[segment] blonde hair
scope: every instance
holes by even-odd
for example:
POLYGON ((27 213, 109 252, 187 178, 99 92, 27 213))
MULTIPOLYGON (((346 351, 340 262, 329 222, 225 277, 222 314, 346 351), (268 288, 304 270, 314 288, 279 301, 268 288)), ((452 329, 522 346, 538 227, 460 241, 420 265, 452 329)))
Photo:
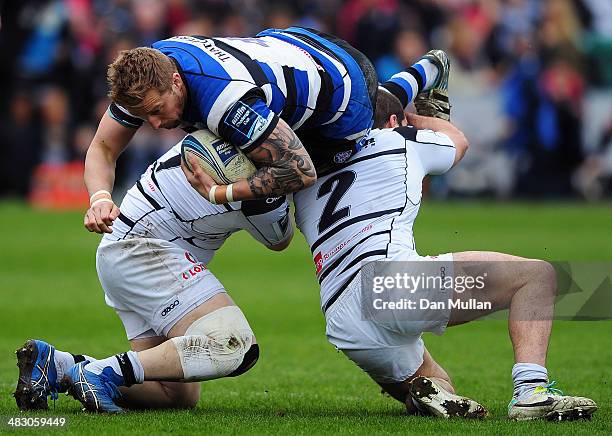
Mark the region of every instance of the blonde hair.
POLYGON ((154 89, 161 93, 168 91, 172 84, 172 74, 178 70, 170 58, 154 48, 139 47, 133 49, 121 51, 113 63, 108 66, 107 78, 110 88, 108 95, 113 102, 128 108, 137 108, 141 106, 147 91, 154 89))

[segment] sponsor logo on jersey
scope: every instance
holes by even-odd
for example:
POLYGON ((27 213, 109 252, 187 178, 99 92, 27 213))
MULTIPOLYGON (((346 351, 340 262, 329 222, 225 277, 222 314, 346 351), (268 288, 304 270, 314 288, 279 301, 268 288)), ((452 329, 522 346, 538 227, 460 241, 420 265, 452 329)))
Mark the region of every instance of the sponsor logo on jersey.
POLYGON ((190 262, 194 264, 198 263, 197 262, 194 256, 189 252, 185 252, 185 258, 190 262))
POLYGON ((352 150, 348 150, 337 153, 333 158, 334 162, 340 164, 345 162, 352 156, 353 152, 352 150))
POLYGON ((180 304, 179 300, 177 299, 178 300, 174 300, 170 305, 163 309, 162 313, 161 311, 161 316, 164 317, 168 315, 172 310, 180 304))
POLYGON ((237 150, 231 145, 222 140, 217 140, 212 144, 219 157, 224 165, 227 166, 231 161, 233 159, 238 156, 237 150))
POLYGON ((323 267, 323 263, 324 263, 322 254, 323 253, 319 252, 315 255, 314 260, 314 261, 316 269, 316 274, 318 275, 321 271, 323 267))
POLYGON ((348 238, 341 243, 337 245, 331 250, 325 253, 319 252, 315 255, 314 260, 317 275, 322 271, 324 264, 333 258, 338 254, 344 250, 354 239, 364 234, 369 232, 374 227, 373 223, 370 223, 348 238))

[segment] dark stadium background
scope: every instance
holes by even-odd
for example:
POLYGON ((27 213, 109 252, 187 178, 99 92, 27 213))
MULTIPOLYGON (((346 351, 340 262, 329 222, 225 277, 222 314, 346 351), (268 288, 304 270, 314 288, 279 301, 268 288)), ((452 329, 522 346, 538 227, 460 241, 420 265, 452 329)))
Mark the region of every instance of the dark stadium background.
MULTIPOLYGON (((612 163, 612 11, 609 0, 299 0, 291 2, 252 0, 33 0, 3 2, 0 44, 0 130, 0 196, 30 197, 36 204, 67 206, 83 200, 83 196, 56 193, 76 187, 51 187, 64 172, 71 181, 78 169, 64 164, 72 161, 81 162, 101 114, 107 108, 105 72, 108 64, 120 49, 146 45, 175 34, 197 34, 213 36, 250 36, 267 27, 307 26, 338 34, 371 58, 382 81, 411 63, 430 48, 439 47, 450 51, 453 63, 450 87, 454 108, 453 119, 471 141, 472 149, 460 168, 444 179, 435 180, 429 192, 434 196, 549 197, 569 197, 599 199, 611 193, 612 163), (55 200, 50 198, 49 190, 55 189, 55 200)), ((147 164, 181 137, 179 131, 157 133, 143 128, 120 161, 118 191, 130 185, 147 164)))

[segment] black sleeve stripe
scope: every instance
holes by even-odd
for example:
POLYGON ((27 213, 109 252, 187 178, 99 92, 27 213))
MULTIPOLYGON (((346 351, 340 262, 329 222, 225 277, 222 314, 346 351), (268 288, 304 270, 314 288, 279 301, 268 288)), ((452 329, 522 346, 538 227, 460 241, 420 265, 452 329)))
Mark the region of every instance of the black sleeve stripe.
POLYGON ((418 129, 414 127, 410 126, 401 126, 403 127, 398 127, 394 129, 394 132, 397 132, 407 140, 417 142, 416 138, 417 136, 418 129))
POLYGON ((165 161, 161 162, 157 165, 156 170, 157 171, 176 168, 180 167, 181 161, 181 155, 177 155, 172 157, 165 161))
POLYGON ((284 107, 282 111, 282 117, 288 124, 293 118, 295 113, 297 102, 297 90, 296 86, 294 73, 294 69, 286 66, 282 66, 282 70, 286 87, 286 94, 287 94, 284 107))
POLYGON ((418 141, 417 138, 418 129, 412 126, 401 126, 403 127, 398 127, 393 130, 401 135, 406 139, 420 144, 429 145, 434 145, 443 147, 456 148, 454 145, 440 143, 430 142, 426 142, 418 141))
POLYGON ((267 139, 276 127, 278 123, 279 119, 278 115, 274 114, 274 116, 270 123, 264 132, 260 136, 258 139, 247 146, 241 149, 245 154, 249 153, 266 141, 267 139))
POLYGON ((245 53, 238 49, 220 40, 212 38, 216 46, 230 54, 243 64, 255 82, 256 86, 261 87, 269 83, 268 79, 260 65, 245 53))
POLYGON ((456 148, 454 145, 437 143, 428 142, 424 142, 414 141, 417 142, 419 144, 427 145, 431 145, 435 146, 451 148, 456 148))
POLYGON ((381 86, 387 90, 392 94, 399 99, 404 109, 408 106, 409 102, 408 96, 405 90, 400 86, 395 83, 391 82, 386 82, 381 86))
POLYGON ((131 116, 122 111, 113 101, 109 106, 108 110, 111 117, 112 118, 121 124, 126 127, 133 128, 139 128, 144 122, 142 119, 131 116))

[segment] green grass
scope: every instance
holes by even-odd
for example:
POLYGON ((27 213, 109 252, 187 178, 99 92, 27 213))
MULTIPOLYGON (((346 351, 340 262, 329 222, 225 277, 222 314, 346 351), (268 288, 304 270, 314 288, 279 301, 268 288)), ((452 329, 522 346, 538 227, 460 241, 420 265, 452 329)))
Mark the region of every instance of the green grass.
MULTIPOLYGON (((556 322, 552 336, 548 368, 566 391, 593 397, 601 407, 592 421, 556 424, 544 422, 512 423, 504 419, 511 390, 512 352, 504 321, 481 321, 449 330, 443 337, 425 336, 433 356, 448 370, 459 391, 482 401, 493 415, 483 422, 446 421, 405 416, 401 404, 381 395, 374 383, 326 341, 313 264, 303 238, 298 234, 288 252, 270 253, 243 234, 234 236, 227 243, 210 266, 246 314, 263 349, 260 362, 242 377, 206 382, 196 411, 134 412, 123 416, 96 416, 82 413, 78 404, 64 395, 44 415, 64 415, 69 419, 68 431, 76 434, 247 433, 317 434, 322 433, 407 433, 602 434, 612 433, 612 389, 610 375, 612 368, 612 322, 556 322)), ((12 397, 17 375, 13 350, 29 337, 42 338, 55 344, 61 349, 100 357, 126 350, 127 344, 119 319, 105 305, 95 272, 94 255, 98 238, 83 230, 81 213, 42 213, 14 203, 0 204, 2 243, 0 255, 0 294, 2 298, 2 327, 0 331, 0 417, 19 415, 12 397)), ((612 260, 612 205, 536 204, 425 203, 415 228, 417 244, 422 254, 466 250, 493 250, 553 260, 612 260)))

